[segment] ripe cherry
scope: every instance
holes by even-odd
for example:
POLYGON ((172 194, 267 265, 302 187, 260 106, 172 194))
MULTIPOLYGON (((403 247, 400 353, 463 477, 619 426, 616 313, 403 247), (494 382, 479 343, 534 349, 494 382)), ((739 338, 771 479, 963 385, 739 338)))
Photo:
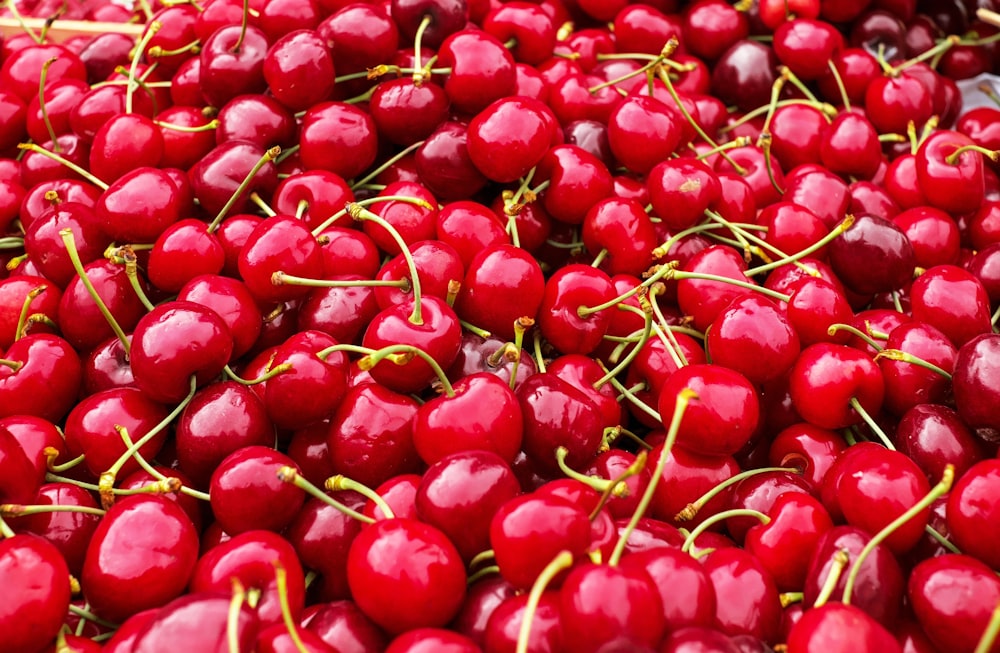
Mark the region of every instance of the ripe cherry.
POLYGON ((18 534, 0 541, 0 577, 9 589, 0 605, 0 621, 5 633, 5 645, 12 651, 38 650, 51 644, 59 631, 66 616, 70 602, 69 570, 57 548, 42 537, 31 534, 18 534))

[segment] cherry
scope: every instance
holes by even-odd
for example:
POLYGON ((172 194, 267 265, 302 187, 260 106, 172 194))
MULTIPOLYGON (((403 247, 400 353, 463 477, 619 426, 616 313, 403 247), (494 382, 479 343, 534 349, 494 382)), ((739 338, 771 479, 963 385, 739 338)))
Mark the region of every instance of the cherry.
POLYGON ((484 637, 484 649, 488 651, 507 652, 516 651, 522 625, 527 618, 531 616, 531 627, 527 642, 527 651, 542 653, 561 651, 563 638, 559 611, 560 597, 558 591, 548 590, 541 593, 534 614, 528 614, 527 607, 529 596, 527 592, 511 595, 497 606, 487 622, 484 637))
POLYGON ((892 633, 859 608, 839 603, 827 603, 821 606, 806 610, 799 621, 792 627, 787 639, 789 650, 821 650, 833 652, 845 652, 859 650, 876 650, 888 652, 903 651, 892 633))
POLYGON ((734 547, 715 549, 705 557, 703 564, 717 596, 715 620, 715 627, 728 635, 749 634, 768 642, 776 640, 780 623, 781 609, 777 589, 768 571, 750 552, 734 547))
POLYGON ((35 43, 27 47, 17 49, 4 58, 0 70, 0 80, 4 89, 16 95, 26 104, 34 97, 38 95, 40 74, 47 61, 55 59, 53 63, 48 66, 46 80, 47 86, 63 79, 87 80, 87 71, 81 60, 63 45, 35 43))
POLYGON ((541 268, 536 260, 521 248, 506 244, 497 244, 482 250, 470 263, 455 306, 462 319, 508 340, 514 340, 514 322, 521 317, 535 318, 542 301, 545 284, 541 268))
MULTIPOLYGON (((687 451, 683 446, 674 446, 668 453, 663 473, 656 486, 651 511, 653 517, 677 524, 681 523, 674 517, 703 494, 739 472, 739 466, 731 456, 704 456, 687 451)), ((725 508, 728 498, 728 492, 722 492, 702 506, 694 519, 684 525, 696 525, 725 508)), ((663 444, 658 444, 649 452, 649 461, 656 461, 660 455, 663 444)))
POLYGON ((877 413, 882 404, 884 396, 884 383, 878 365, 868 356, 849 346, 829 343, 817 343, 805 348, 791 370, 790 385, 791 395, 797 411, 809 422, 822 428, 835 429, 859 423, 862 418, 856 411, 855 403, 863 408, 868 414, 877 413))
POLYGON ((39 650, 51 644, 60 630, 70 604, 70 578, 67 566, 58 549, 44 538, 31 534, 18 534, 0 541, 0 577, 9 589, 0 605, 0 619, 5 635, 5 646, 12 651, 39 650))
POLYGON ((913 246, 916 265, 925 269, 942 264, 955 264, 959 259, 960 237, 958 227, 948 214, 930 207, 915 207, 896 215, 892 220, 904 233, 913 246))
POLYGON ((59 306, 61 302, 61 293, 44 277, 32 275, 15 275, 0 281, 0 336, 0 346, 8 347, 16 341, 20 335, 29 331, 35 333, 50 333, 54 331, 42 321, 36 324, 23 323, 21 314, 26 302, 28 314, 39 314, 55 322, 58 318, 59 306), (22 333, 17 333, 20 328, 22 333))
MULTIPOLYGON (((363 527, 362 522, 348 515, 338 507, 312 497, 303 506, 287 529, 286 536, 295 548, 296 553, 304 566, 321 574, 321 591, 317 594, 328 600, 338 600, 350 597, 346 575, 346 557, 350 544, 363 527)), ((340 492, 333 495, 341 505, 355 511, 361 510, 366 502, 361 496, 351 492, 340 492)))
MULTIPOLYGON (((878 359, 886 385, 885 408, 895 415, 900 415, 913 406, 923 403, 942 403, 949 391, 949 378, 907 360, 893 360, 889 355, 878 359)), ((948 375, 952 372, 957 351, 945 335, 930 325, 918 322, 909 322, 892 329, 886 342, 887 355, 902 351, 938 367, 948 375)))
POLYGON ((135 495, 121 498, 108 510, 95 531, 87 551, 80 580, 86 598, 93 610, 108 620, 119 622, 140 611, 164 604, 180 595, 186 587, 194 569, 198 550, 198 536, 189 518, 175 502, 155 495, 135 495), (129 541, 138 546, 121 548, 122 541, 129 541))
POLYGON ((503 504, 493 517, 490 527, 490 540, 501 575, 516 587, 524 589, 531 587, 538 575, 558 552, 565 549, 575 553, 583 553, 589 545, 591 528, 584 508, 564 498, 549 494, 529 494, 512 499, 503 504))
POLYGON ((5 352, 3 358, 4 362, 0 367, 0 418, 15 415, 24 415, 40 417, 57 423, 69 412, 80 389, 82 372, 79 356, 67 341, 57 336, 47 334, 29 335, 13 343, 5 352))
POLYGON ((214 515, 227 534, 233 535, 257 529, 280 531, 290 524, 304 500, 303 491, 278 479, 278 471, 287 466, 294 468, 294 462, 288 456, 265 446, 253 445, 243 447, 226 456, 213 471, 209 485, 209 494, 214 515))
POLYGON ((970 467, 958 480, 948 497, 948 507, 946 513, 948 529, 955 542, 964 552, 977 558, 992 567, 997 567, 999 561, 996 552, 984 544, 992 537, 996 522, 994 516, 998 508, 995 502, 991 498, 1000 476, 997 460, 984 460, 970 467))
POLYGON ((231 356, 234 360, 241 357, 252 348, 262 330, 262 316, 253 296, 245 284, 236 279, 215 275, 199 275, 186 282, 179 292, 177 298, 181 301, 187 301, 202 305, 217 313, 226 325, 233 339, 233 350, 231 356))
POLYGON ((953 388, 957 410, 965 423, 975 429, 1000 429, 1000 424, 989 407, 996 401, 996 387, 994 383, 996 363, 993 357, 1000 347, 1000 338, 995 334, 983 334, 970 340, 960 347, 955 362, 955 373, 953 379, 953 388))
MULTIPOLYGON (((880 544, 874 547, 869 555, 861 561, 850 599, 851 605, 858 607, 885 627, 894 627, 899 612, 905 588, 905 579, 898 562, 887 548, 880 544)), ((831 573, 840 573, 830 596, 830 601, 841 601, 847 577, 859 554, 871 539, 871 535, 859 528, 839 524, 822 535, 813 554, 804 590, 804 604, 813 605, 825 584, 831 582, 831 573), (848 556, 848 565, 838 572, 835 560, 839 551, 845 551, 848 556)))
POLYGON ((772 85, 776 77, 775 71, 778 61, 772 49, 754 41, 743 39, 732 44, 717 60, 711 75, 712 93, 728 105, 735 105, 742 111, 749 111, 768 102, 772 85))
POLYGON ((4 134, 0 144, 0 152, 9 151, 14 148, 27 137, 26 119, 27 115, 27 105, 30 100, 26 101, 12 91, 5 90, 0 93, 0 123, 4 128, 0 133, 4 134))
POLYGON ((468 114, 477 113, 494 101, 512 94, 516 81, 514 59, 500 41, 486 32, 463 29, 452 33, 440 44, 437 65, 452 69, 444 84, 444 89, 455 109, 468 114))
POLYGON ((188 174, 195 197, 203 209, 220 221, 225 217, 245 210, 249 202, 249 197, 254 191, 269 197, 277 184, 277 171, 272 159, 276 150, 265 151, 254 143, 242 140, 225 142, 215 147, 189 169, 188 174), (247 186, 243 185, 248 176, 256 170, 247 186))
POLYGON ((576 145, 558 145, 549 149, 538 164, 534 180, 540 182, 548 181, 549 185, 541 195, 541 201, 547 213, 557 220, 570 224, 581 224, 590 208, 598 201, 612 195, 612 178, 607 168, 599 159, 576 145))
POLYGON ((964 423, 955 410, 939 404, 917 404, 902 415, 896 428, 895 438, 900 450, 916 462, 930 479, 940 478, 947 464, 953 464, 957 478, 961 479, 965 471, 986 456, 981 442, 964 423))
POLYGON ((398 474, 414 472, 419 469, 420 460, 414 446, 412 425, 418 406, 415 400, 405 395, 398 394, 377 383, 362 382, 349 388, 336 412, 330 421, 328 437, 329 452, 335 471, 370 486, 375 486, 398 474))
POLYGON ((208 231, 208 225, 197 219, 185 219, 172 224, 159 235, 150 254, 147 270, 150 282, 162 291, 177 292, 190 280, 201 274, 213 275, 221 272, 225 261, 225 255, 222 245, 214 235, 208 231))
POLYGON ((864 179, 871 179, 878 170, 881 160, 881 148, 875 129, 868 119, 856 112, 843 112, 836 117, 823 133, 820 151, 822 163, 832 172, 842 175, 849 175, 864 179))
POLYGON ((551 15, 538 5, 526 2, 515 2, 505 4, 491 9, 481 23, 482 28, 503 43, 512 38, 517 41, 511 51, 515 61, 534 65, 540 65, 551 57, 556 43, 556 25, 551 15))
POLYGON ((248 236, 239 253, 238 265, 240 276, 258 301, 271 302, 285 301, 305 296, 311 291, 308 286, 288 284, 275 284, 273 277, 276 272, 304 278, 322 278, 323 258, 319 244, 302 221, 287 215, 276 215, 259 223, 248 236))
POLYGON ((264 31, 252 25, 226 25, 219 28, 204 40, 200 53, 200 65, 199 86, 206 101, 211 105, 219 108, 238 95, 260 93, 267 87, 263 72, 266 54, 269 48, 268 38, 264 31))
POLYGON ((963 269, 952 265, 938 265, 929 269, 914 281, 910 291, 913 319, 929 323, 947 336, 957 348, 979 335, 990 332, 989 299, 985 289, 978 279, 963 269))
POLYGON ((896 76, 884 76, 875 79, 866 92, 865 97, 866 114, 874 127, 881 133, 890 133, 905 134, 910 121, 919 128, 930 118, 934 111, 933 100, 927 88, 919 78, 910 75, 904 72, 896 76))
POLYGON ((131 363, 137 385, 153 398, 166 403, 178 402, 190 393, 191 387, 205 384, 219 374, 230 359, 233 341, 228 328, 216 312, 199 304, 175 300, 158 306, 141 318, 133 334, 131 353, 131 363))
POLYGON ((202 592, 187 594, 167 603, 156 612, 150 621, 136 636, 133 647, 153 653, 168 653, 173 646, 198 647, 208 641, 213 643, 232 639, 241 650, 249 650, 253 648, 259 628, 259 621, 255 610, 244 602, 237 611, 231 607, 234 602, 230 591, 218 592, 202 592))
POLYGON ((493 212, 479 203, 467 200, 460 200, 445 205, 438 212, 435 228, 437 239, 453 247, 461 260, 464 270, 469 270, 472 259, 481 251, 492 245, 510 243, 509 237, 504 229, 504 224, 499 221, 493 212))
POLYGON ((944 647, 949 650, 969 652, 974 651, 989 621, 993 606, 1000 602, 1000 585, 993 571, 986 564, 968 555, 947 554, 921 561, 913 568, 908 583, 907 594, 914 613, 923 630, 937 647, 944 647), (960 589, 962 599, 952 592, 951 588, 960 589))
POLYGON ((191 576, 190 591, 194 593, 217 591, 224 592, 232 587, 235 578, 245 589, 259 592, 256 613, 262 626, 280 623, 282 618, 276 567, 280 567, 285 573, 285 595, 293 619, 297 620, 302 611, 305 600, 304 574, 293 547, 285 538, 268 531, 250 530, 235 535, 230 539, 211 548, 198 559, 191 576))
POLYGON ((517 394, 524 417, 524 438, 522 446, 532 463, 542 470, 554 472, 558 469, 556 451, 561 446, 567 448, 566 463, 572 469, 582 469, 596 456, 603 432, 600 412, 586 394, 552 373, 538 373, 527 379, 518 389, 517 394))
POLYGON ((804 587, 812 554, 821 536, 833 527, 833 522, 822 504, 810 495, 796 492, 786 492, 776 499, 769 513, 771 520, 768 524, 758 524, 746 531, 745 548, 756 557, 772 575, 779 590, 794 591, 804 587))
POLYGON ((377 521, 359 534, 352 543, 348 555, 348 581, 354 599, 365 614, 390 633, 399 633, 422 627, 444 627, 458 612, 466 593, 465 573, 459 553, 444 534, 432 526, 411 519, 398 518, 377 521))
POLYGON ((45 104, 45 113, 44 117, 41 108, 41 98, 36 94, 27 106, 28 113, 25 117, 28 135, 33 140, 40 143, 51 140, 53 136, 67 133, 71 131, 70 119, 73 109, 90 89, 85 82, 74 79, 65 79, 51 84, 47 84, 44 94, 45 104), (46 116, 49 122, 45 123, 46 116))
POLYGON ((291 110, 270 97, 259 95, 240 95, 233 98, 221 107, 217 115, 216 142, 220 144, 232 140, 243 140, 251 142, 264 149, 275 145, 286 147, 295 144, 296 128, 295 119, 291 110))
POLYGON ((938 130, 922 142, 916 154, 916 166, 917 177, 925 196, 931 205, 951 213, 964 213, 977 210, 982 203, 985 180, 982 154, 977 151, 969 151, 967 146, 975 146, 974 142, 962 133, 948 130, 938 130))
POLYGON ((716 319, 706 338, 706 346, 715 364, 732 369, 742 374, 753 383, 759 384, 775 379, 789 370, 800 353, 800 341, 787 316, 773 300, 754 294, 747 294, 733 300, 729 305, 716 319), (757 363, 762 360, 767 360, 771 363, 764 369, 757 363))
POLYGON ((332 646, 345 650, 368 651, 384 651, 389 639, 384 632, 368 619, 352 601, 340 600, 322 604, 314 611, 304 617, 303 622, 306 628, 320 635, 323 640, 332 646))
POLYGON ((691 316, 695 328, 705 331, 732 301, 748 292, 744 287, 715 279, 723 277, 746 284, 751 283, 744 273, 747 268, 745 261, 735 249, 722 245, 713 245, 694 254, 691 258, 681 265, 681 272, 673 276, 679 279, 677 287, 677 302, 684 314, 691 316), (708 274, 716 278, 705 279, 700 278, 697 274, 708 274), (691 277, 685 277, 685 273, 692 273, 691 277))
POLYGON ((551 131, 554 118, 545 106, 528 98, 512 97, 497 100, 478 113, 468 124, 468 151, 473 164, 490 180, 500 182, 512 182, 524 176, 546 153, 552 141, 551 131))
POLYGON ((161 132, 150 118, 137 113, 126 113, 111 117, 94 135, 89 158, 89 169, 92 174, 109 183, 113 182, 122 177, 125 173, 142 166, 158 167, 163 157, 164 149, 164 140, 161 132))

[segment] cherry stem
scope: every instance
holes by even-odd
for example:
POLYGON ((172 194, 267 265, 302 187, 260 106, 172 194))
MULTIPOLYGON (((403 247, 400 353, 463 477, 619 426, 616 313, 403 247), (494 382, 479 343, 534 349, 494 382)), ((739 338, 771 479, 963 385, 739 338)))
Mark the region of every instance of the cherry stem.
POLYGON ((12 0, 8 0, 10 1, 3 3, 20 26, 21 30, 25 33, 37 44, 42 44, 44 39, 44 31, 41 36, 34 31, 27 23, 17 7, 17 3, 12 0))
POLYGON ((495 565, 491 565, 480 569, 479 569, 467 577, 466 582, 468 587, 485 577, 488 576, 499 573, 499 566, 495 565))
POLYGON ((94 508, 86 506, 62 505, 34 505, 12 504, 0 504, 0 516, 5 517, 16 517, 29 516, 37 514, 64 512, 73 512, 101 516, 105 515, 106 511, 99 508, 94 508))
POLYGON ((30 312, 30 307, 35 298, 47 290, 49 288, 44 283, 28 291, 22 304, 15 330, 15 342, 25 335, 28 319, 30 312))
POLYGON ((388 159, 360 180, 356 181, 351 185, 351 189, 355 190, 373 180, 390 167, 423 145, 425 141, 421 140, 408 146, 388 159))
POLYGON ((234 193, 227 201, 220 211, 209 225, 206 231, 210 234, 214 232, 228 213, 247 189, 260 170, 267 164, 275 160, 281 154, 281 148, 276 146, 267 150, 264 154, 254 165, 234 193))
POLYGON ((767 106, 767 112, 765 120, 761 130, 760 138, 763 138, 764 134, 768 134, 768 138, 770 138, 770 128, 780 95, 789 78, 784 75, 779 75, 775 80, 772 86, 769 104, 767 106))
POLYGON ((681 550, 686 553, 690 550, 698 536, 716 524, 727 519, 735 517, 750 517, 758 519, 763 524, 767 524, 772 520, 767 515, 759 511, 751 509, 731 509, 714 514, 707 518, 690 531, 683 544, 681 550))
POLYGON ((6 539, 13 538, 16 534, 9 526, 3 518, 4 517, 0 516, 0 534, 6 539))
MULTIPOLYGON (((115 482, 117 474, 129 459, 135 458, 138 463, 141 456, 139 452, 140 448, 161 432, 178 417, 194 396, 197 389, 197 381, 196 376, 192 375, 189 383, 190 389, 186 397, 162 420, 136 441, 132 442, 126 429, 120 426, 115 426, 127 446, 126 451, 105 471, 100 474, 99 484, 102 503, 107 510, 114 502, 113 495, 110 491, 115 482)), ((160 476, 160 480, 166 477, 160 476)))
POLYGON ((125 114, 131 114, 133 107, 133 98, 134 90, 138 85, 136 81, 137 75, 138 64, 146 48, 153 37, 163 27, 160 22, 154 20, 148 24, 146 31, 136 45, 134 51, 128 75, 128 84, 126 88, 125 109, 125 114))
POLYGON ((928 370, 950 381, 953 377, 950 373, 938 366, 924 359, 907 352, 896 349, 884 349, 877 353, 873 360, 877 361, 881 358, 913 364, 928 370))
POLYGON ((16 373, 23 367, 24 363, 23 361, 16 361, 9 359, 4 358, 0 358, 0 365, 7 367, 16 373))
POLYGON ((752 139, 748 136, 740 136, 729 142, 719 144, 718 146, 698 154, 695 158, 701 161, 714 155, 719 155, 724 152, 729 150, 747 146, 752 143, 752 139))
POLYGON ((53 160, 79 175, 96 186, 105 191, 109 188, 109 185, 98 178, 88 171, 58 154, 54 152, 47 150, 33 143, 21 143, 17 146, 20 151, 30 151, 44 156, 53 160))
POLYGON ((616 566, 624 553, 628 539, 640 520, 645 514, 653 498, 657 486, 665 468, 666 463, 676 439, 682 419, 691 400, 698 398, 697 393, 689 388, 683 388, 678 394, 675 401, 673 412, 664 443, 651 478, 639 503, 632 515, 625 529, 621 532, 608 561, 609 566, 616 566))
POLYGON ((978 85, 977 89, 984 94, 997 105, 1000 106, 1000 97, 988 83, 984 82, 978 85))
MULTIPOLYGON (((713 148, 718 147, 718 143, 708 135, 697 121, 695 121, 681 100, 666 70, 662 65, 657 68, 657 73, 660 79, 664 84, 679 110, 689 124, 691 124, 697 134, 707 143, 713 148)), ((719 153, 733 168, 741 177, 747 175, 747 170, 735 162, 724 152, 719 153)), ((670 47, 673 42, 677 41, 676 37, 672 36, 665 47, 670 47)), ((676 48, 676 43, 671 47, 676 48)))
POLYGON ((239 384, 246 386, 258 385, 267 381, 279 375, 294 369, 291 363, 286 362, 271 368, 269 363, 264 373, 258 377, 253 379, 245 379, 237 374, 229 365, 224 366, 223 371, 226 376, 231 380, 239 384))
POLYGON ((474 569, 484 562, 495 560, 495 551, 492 549, 487 549, 477 554, 469 561, 468 566, 469 570, 474 569))
MULTIPOLYGON (((531 317, 523 316, 515 320, 514 325, 514 333, 515 337, 514 344, 514 351, 510 355, 513 359, 511 362, 512 366, 508 386, 512 391, 515 389, 518 369, 520 365, 521 355, 523 348, 524 335, 528 328, 534 325, 535 321, 531 317)), ((503 356, 507 357, 506 352, 503 356)))
POLYGON ((669 276, 677 266, 677 262, 673 261, 663 265, 656 266, 655 271, 650 275, 641 283, 616 297, 601 304, 592 307, 580 306, 577 310, 577 315, 583 319, 594 313, 620 305, 628 299, 642 290, 651 286, 658 281, 669 276))
POLYGON ((539 372, 544 373, 546 372, 546 368, 545 359, 542 352, 541 345, 541 337, 540 332, 536 330, 533 334, 533 345, 534 357, 536 362, 536 366, 539 372))
POLYGON ((816 242, 794 254, 748 270, 744 273, 747 277, 754 276, 763 272, 768 272, 783 265, 797 261, 814 253, 827 245, 852 227, 855 222, 855 217, 852 215, 848 215, 828 233, 816 242))
MULTIPOLYGON (((652 333, 654 304, 649 300, 647 289, 643 288, 638 294, 638 300, 643 313, 644 327, 641 336, 622 361, 592 384, 593 389, 600 389, 612 378, 616 376, 628 367, 631 362, 636 358, 640 350, 649 339, 652 333)), ((654 291, 663 288, 662 283, 654 287, 654 291)))
POLYGON ((896 450, 891 441, 856 397, 852 397, 849 401, 850 405, 855 411, 869 427, 875 435, 887 449, 896 450))
POLYGON ((330 354, 340 351, 365 355, 374 354, 377 350, 370 348, 349 344, 342 343, 340 344, 334 345, 322 350, 316 354, 319 359, 325 361, 330 354))
POLYGON ((419 326, 424 323, 422 316, 421 303, 422 296, 421 285, 416 265, 408 246, 395 227, 382 217, 370 211, 358 202, 350 202, 347 206, 347 213, 356 221, 371 221, 386 230, 400 249, 405 260, 409 271, 413 295, 413 310, 408 320, 413 324, 419 326))
POLYGON ((515 653, 528 653, 528 649, 530 637, 532 622, 542 596, 546 588, 559 573, 573 564, 574 556, 569 550, 562 550, 546 566, 535 580, 532 586, 525 606, 523 619, 520 625, 515 653))
POLYGON ((989 653, 993 648, 994 643, 1000 634, 1000 601, 993 610, 987 626, 978 642, 976 647, 973 653, 989 653))
POLYGON ((628 488, 624 481, 641 473, 646 466, 648 459, 648 450, 642 449, 638 453, 634 462, 630 465, 620 474, 610 481, 608 485, 602 493, 599 501, 590 514, 588 518, 592 522, 596 519, 606 504, 610 501, 612 497, 621 497, 628 496, 628 488))
POLYGON ((408 292, 412 286, 407 278, 396 280, 371 280, 315 279, 300 277, 287 274, 282 271, 275 271, 271 278, 272 285, 294 285, 321 288, 379 287, 385 287, 398 288, 404 292, 408 292))
MULTIPOLYGON (((775 103, 776 108, 780 108, 793 105, 804 105, 818 109, 827 120, 830 123, 831 117, 837 115, 837 110, 831 105, 827 103, 818 103, 800 98, 786 99, 780 100, 775 103)), ((720 133, 727 133, 768 112, 770 105, 764 105, 744 114, 718 129, 720 133)))
POLYGON ((650 303, 659 323, 655 331, 677 368, 688 366, 689 362, 681 347, 677 341, 672 329, 662 313, 658 303, 654 301, 650 303))
POLYGON ((761 148, 765 164, 765 168, 770 182, 772 186, 779 195, 784 195, 785 190, 778 185, 774 170, 773 162, 771 154, 772 137, 770 132, 765 131, 760 134, 759 141, 759 145, 761 148))
POLYGON ((778 70, 779 74, 789 82, 793 84, 809 101, 813 102, 817 105, 821 104, 811 90, 786 66, 780 66, 778 70))
POLYGON ((1000 307, 998 307, 996 311, 992 314, 991 319, 991 324, 994 328, 994 332, 1000 320, 1000 307))
POLYGON ((139 280, 138 273, 138 260, 134 251, 128 246, 124 246, 121 251, 124 262, 126 276, 134 292, 147 311, 151 311, 155 308, 152 302, 150 301, 139 280))
POLYGON ((386 358, 398 365, 406 365, 416 356, 424 360, 432 369, 440 382, 445 393, 450 398, 457 396, 454 389, 440 365, 434 358, 418 347, 405 344, 396 344, 387 346, 365 356, 358 360, 358 367, 365 371, 369 370, 386 358))
POLYGON ((53 151, 57 153, 60 152, 61 148, 57 140, 57 136, 48 115, 44 94, 44 90, 49 69, 54 62, 58 60, 58 57, 52 57, 43 64, 40 75, 40 80, 38 94, 39 106, 43 122, 46 128, 53 146, 53 151))
POLYGON ((432 15, 428 14, 423 16, 415 34, 414 41, 414 68, 418 70, 413 73, 413 83, 418 86, 422 84, 425 80, 425 74, 422 68, 422 39, 426 30, 433 21, 432 15))
POLYGON ((696 280, 712 281, 731 285, 760 293, 768 297, 785 303, 789 302, 791 298, 789 295, 777 292, 761 286, 756 285, 746 281, 742 281, 719 275, 675 270, 666 277, 681 280, 687 279, 696 280))
POLYGON ((747 470, 737 474, 716 485, 700 497, 689 504, 674 516, 674 521, 689 521, 694 518, 706 503, 725 490, 742 481, 758 474, 776 472, 785 472, 801 474, 801 470, 794 467, 766 467, 755 469, 747 470))
POLYGON ((784 592, 779 595, 779 600, 782 607, 786 608, 794 604, 802 602, 804 598, 804 592, 784 592))
POLYGON ((43 451, 46 457, 47 466, 47 470, 53 472, 61 472, 71 469, 84 462, 86 454, 82 454, 62 464, 55 464, 55 461, 61 452, 57 449, 53 447, 46 447, 43 451))
POLYGON ((296 649, 301 653, 310 653, 304 644, 298 631, 298 627, 294 620, 289 603, 288 594, 287 572, 283 565, 275 559, 272 563, 275 569, 276 585, 276 590, 278 595, 282 619, 296 649))
POLYGON ((836 323, 827 328, 828 335, 832 336, 841 331, 846 331, 861 339, 878 352, 882 352, 883 348, 876 340, 866 333, 851 325, 843 323, 836 323))
POLYGON ((861 566, 872 551, 901 526, 924 510, 928 509, 933 502, 950 491, 954 478, 954 465, 948 463, 943 471, 941 480, 922 499, 875 534, 863 548, 854 562, 845 584, 842 601, 846 606, 851 603, 853 589, 860 571, 861 566))
POLYGON ((623 397, 637 408, 658 422, 662 423, 662 416, 653 408, 635 396, 632 389, 627 388, 616 379, 612 377, 609 381, 613 388, 619 392, 623 397))
POLYGON ((119 625, 108 621, 99 617, 90 611, 70 603, 69 612, 87 621, 93 622, 106 628, 110 628, 117 629, 119 625))
POLYGON ((217 129, 220 123, 218 119, 214 119, 204 125, 196 126, 191 126, 181 125, 155 120, 153 122, 156 126, 173 131, 184 133, 198 133, 202 132, 213 131, 217 129))
POLYGON ((627 491, 627 487, 622 483, 616 483, 615 481, 591 475, 584 474, 574 470, 567 464, 565 459, 570 451, 564 446, 558 446, 555 452, 556 461, 560 469, 567 477, 586 485, 599 493, 612 493, 616 496, 624 496, 627 491))
POLYGON ((604 82, 588 88, 588 92, 592 95, 604 88, 615 86, 620 83, 641 75, 652 74, 657 67, 665 63, 668 57, 672 55, 679 45, 679 40, 670 38, 658 55, 643 55, 632 53, 613 55, 597 55, 597 60, 622 60, 648 59, 647 63, 638 69, 625 74, 616 79, 604 82))
POLYGON ((248 25, 249 13, 250 13, 249 0, 243 0, 243 7, 240 34, 236 42, 230 50, 230 52, 237 54, 239 53, 242 47, 245 37, 248 25))
POLYGON ((843 549, 835 551, 831 564, 830 570, 813 605, 814 608, 820 607, 829 601, 839 582, 844 570, 850 561, 849 551, 843 549))
POLYGON ((226 631, 227 637, 228 653, 240 653, 239 631, 238 629, 240 612, 246 599, 246 592, 242 582, 235 576, 231 577, 232 595, 227 614, 227 627, 226 631))
POLYGON ((1000 161, 1000 150, 991 150, 975 144, 970 144, 958 148, 944 159, 947 164, 952 165, 957 164, 961 155, 967 152, 978 152, 994 162, 1000 161))
POLYGON ((925 532, 942 546, 952 553, 958 554, 962 554, 962 551, 943 535, 932 526, 929 523, 925 528, 925 532))
POLYGON ((459 321, 462 328, 484 339, 492 337, 492 333, 475 325, 464 320, 460 319, 459 321))
POLYGON ((158 45, 148 49, 147 55, 152 58, 158 58, 174 56, 186 54, 196 55, 201 52, 201 43, 198 38, 178 48, 170 50, 165 50, 158 45))
MULTIPOLYGON (((891 77, 896 77, 904 70, 918 63, 939 57, 952 47, 960 42, 960 38, 956 35, 950 35, 933 47, 914 57, 894 67, 888 66, 886 70, 887 75, 891 77)), ((931 67, 936 67, 932 62, 931 67)))
POLYGON ((125 333, 98 293, 87 275, 80 258, 76 247, 74 234, 70 228, 65 228, 59 231, 59 235, 63 242, 73 267, 87 291, 111 329, 122 344, 127 357, 130 352, 130 343, 125 333))
POLYGON ((9 236, 7 237, 0 237, 0 250, 19 249, 23 248, 24 244, 24 240, 22 237, 14 236, 9 236))
MULTIPOLYGON (((113 488, 112 493, 117 496, 127 496, 141 494, 172 494, 182 491, 182 482, 177 477, 165 477, 165 480, 151 482, 136 488, 128 489, 113 488)), ((51 473, 47 473, 44 479, 48 482, 70 484, 92 492, 100 492, 100 487, 96 484, 89 483, 51 473)))
POLYGON ((291 483, 311 496, 338 510, 345 515, 366 524, 373 524, 376 520, 356 511, 327 494, 306 479, 293 467, 287 466, 278 469, 277 476, 283 482, 291 483))
POLYGON ((375 504, 382 512, 386 519, 394 519, 395 515, 388 503, 376 492, 367 486, 355 480, 342 475, 336 475, 329 478, 325 481, 325 489, 329 491, 353 491, 361 495, 375 504))
POLYGON ((834 62, 831 59, 827 61, 828 68, 837 85, 845 110, 850 112, 852 108, 849 97, 842 77, 834 62))

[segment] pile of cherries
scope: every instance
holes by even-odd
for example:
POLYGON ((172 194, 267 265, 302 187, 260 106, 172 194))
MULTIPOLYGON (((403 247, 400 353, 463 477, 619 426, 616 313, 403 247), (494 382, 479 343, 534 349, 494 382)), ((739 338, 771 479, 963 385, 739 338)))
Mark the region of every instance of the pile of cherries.
POLYGON ((3 13, 26 26, 0 43, 0 575, 0 653, 272 653, 550 653, 839 651, 1000 652, 1000 165, 1000 99, 988 83, 1000 63, 999 4, 990 0, 648 0, 376 0, 145 0, 135 3, 5 2, 3 13), (138 38, 114 30, 57 42, 22 20, 29 15, 146 25, 138 38))

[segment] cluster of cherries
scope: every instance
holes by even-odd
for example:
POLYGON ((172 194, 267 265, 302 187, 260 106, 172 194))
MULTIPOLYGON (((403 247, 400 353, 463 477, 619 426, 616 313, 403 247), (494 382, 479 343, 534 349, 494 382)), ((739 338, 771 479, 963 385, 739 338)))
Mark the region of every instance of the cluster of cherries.
POLYGON ((0 455, 0 652, 453 653, 1000 652, 1000 180, 1000 99, 984 85, 981 106, 967 111, 956 81, 998 71, 997 3, 979 0, 697 0, 510 0, 225 0, 118 3, 5 3, 26 29, 0 43, 0 455), (138 38, 116 31, 56 43, 22 19, 33 15, 146 25, 138 38))

